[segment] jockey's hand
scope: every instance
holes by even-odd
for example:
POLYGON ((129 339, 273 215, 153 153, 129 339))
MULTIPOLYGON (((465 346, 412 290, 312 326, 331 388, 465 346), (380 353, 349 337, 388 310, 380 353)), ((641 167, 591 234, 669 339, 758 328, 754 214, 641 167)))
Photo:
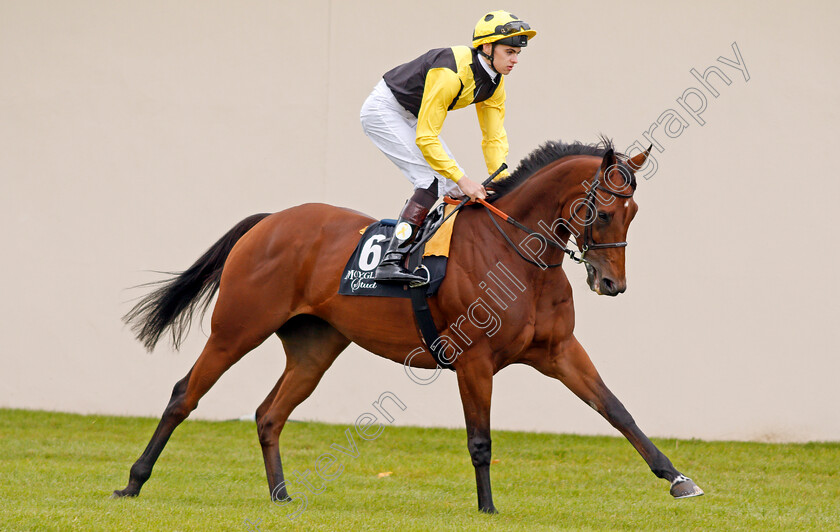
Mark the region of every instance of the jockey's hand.
POLYGON ((479 199, 485 199, 487 195, 485 188, 480 184, 476 183, 465 176, 463 176, 458 182, 457 184, 461 191, 472 200, 479 199))

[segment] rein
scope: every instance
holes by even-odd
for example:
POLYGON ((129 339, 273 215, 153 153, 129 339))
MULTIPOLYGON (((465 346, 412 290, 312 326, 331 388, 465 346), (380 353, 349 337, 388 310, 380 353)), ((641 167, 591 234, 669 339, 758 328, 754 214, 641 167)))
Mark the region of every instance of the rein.
POLYGON ((573 251, 552 239, 545 237, 543 234, 533 231, 502 211, 486 202, 485 200, 480 199, 475 201, 487 208, 485 209, 491 221, 506 241, 523 260, 535 266, 552 268, 562 266, 562 259, 560 262, 551 264, 541 264, 536 262, 522 254, 514 243, 502 229, 494 217, 494 214, 528 234, 544 241, 568 254, 571 259, 578 263, 584 263, 583 254, 578 258, 573 251))
MULTIPOLYGON (((503 230, 495 219, 494 215, 511 224, 522 231, 543 241, 565 253, 576 263, 586 263, 585 254, 590 250, 624 247, 628 246, 627 241, 607 243, 596 243, 592 235, 592 223, 586 223, 584 229, 584 238, 583 245, 579 250, 580 256, 566 246, 544 235, 529 228, 481 198, 474 202, 485 207, 489 218, 505 240, 523 260, 533 265, 543 268, 550 268, 562 266, 562 261, 551 264, 542 264, 534 261, 523 254, 503 230)), ((587 210, 586 220, 597 211, 595 205, 595 199, 596 189, 618 198, 627 199, 631 198, 632 194, 623 194, 602 186, 599 179, 601 175, 600 170, 595 178, 595 185, 590 188, 586 196, 585 202, 575 209, 573 216, 585 205, 587 210)), ((444 196, 444 201, 451 204, 456 203, 444 196)), ((464 200, 458 204, 458 208, 464 205, 464 200)))

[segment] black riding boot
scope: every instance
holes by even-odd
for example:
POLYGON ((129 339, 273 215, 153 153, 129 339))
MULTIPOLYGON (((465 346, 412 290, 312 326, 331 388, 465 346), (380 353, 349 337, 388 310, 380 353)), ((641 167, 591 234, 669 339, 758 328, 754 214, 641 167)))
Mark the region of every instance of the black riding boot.
POLYGON ((402 283, 427 281, 425 277, 416 275, 406 269, 406 256, 420 227, 428 214, 429 208, 417 203, 413 198, 408 200, 401 213, 394 232, 383 258, 374 272, 374 281, 385 283, 402 283))

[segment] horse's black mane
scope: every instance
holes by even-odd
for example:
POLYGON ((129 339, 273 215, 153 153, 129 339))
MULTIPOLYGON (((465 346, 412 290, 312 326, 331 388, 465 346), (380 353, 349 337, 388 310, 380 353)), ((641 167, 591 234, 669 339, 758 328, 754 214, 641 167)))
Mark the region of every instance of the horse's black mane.
MULTIPOLYGON (((520 185, 536 172, 547 165, 564 157, 575 155, 589 155, 601 157, 610 149, 614 149, 612 140, 602 136, 597 144, 584 144, 578 141, 568 144, 559 141, 547 141, 521 160, 517 168, 506 178, 492 184, 491 188, 495 191, 494 200, 504 196, 520 185)), ((620 164, 623 164, 623 155, 617 153, 620 164)), ((631 185, 635 190, 636 183, 633 177, 631 185)), ((631 171, 629 175, 633 175, 631 171)))

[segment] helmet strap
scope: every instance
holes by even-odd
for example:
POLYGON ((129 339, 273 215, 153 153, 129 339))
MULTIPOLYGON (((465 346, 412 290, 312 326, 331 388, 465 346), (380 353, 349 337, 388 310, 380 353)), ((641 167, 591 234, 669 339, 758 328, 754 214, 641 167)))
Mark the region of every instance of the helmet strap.
POLYGON ((498 74, 502 74, 495 68, 494 64, 495 48, 497 43, 491 43, 491 55, 486 54, 483 50, 483 44, 476 48, 477 52, 482 56, 489 60, 489 64, 492 70, 498 74))

